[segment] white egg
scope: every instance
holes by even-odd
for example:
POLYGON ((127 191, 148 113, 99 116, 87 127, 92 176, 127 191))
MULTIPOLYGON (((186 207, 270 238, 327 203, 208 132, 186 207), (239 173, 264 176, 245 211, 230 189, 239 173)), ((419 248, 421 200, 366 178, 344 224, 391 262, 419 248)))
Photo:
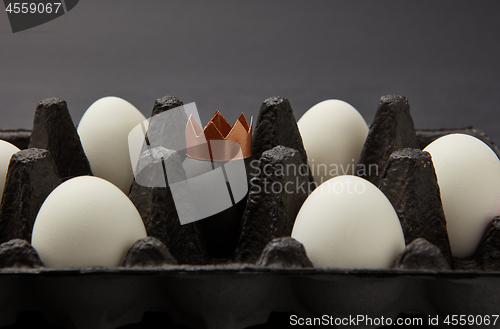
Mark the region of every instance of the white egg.
POLYGON ((332 177, 344 174, 355 174, 355 168, 368 133, 368 127, 365 121, 359 112, 351 105, 341 100, 326 100, 315 105, 306 112, 298 122, 298 126, 309 161, 313 176, 316 183, 320 184, 332 177))
POLYGON ((467 258, 474 254, 483 236, 486 227, 493 217, 500 215, 500 161, 492 149, 482 141, 472 136, 463 134, 451 134, 442 137, 429 144, 424 150, 431 154, 441 193, 441 197, 446 220, 449 239, 453 256, 460 258, 467 258))
POLYGON ((9 165, 12 155, 20 151, 20 149, 10 143, 0 139, 0 201, 2 196, 9 165))
POLYGON ((131 185, 133 180, 133 171, 130 159, 128 141, 128 136, 131 130, 146 119, 139 110, 127 101, 117 97, 104 97, 93 103, 87 110, 82 117, 78 126, 78 132, 84 150, 91 166, 92 171, 94 175, 105 179, 111 182, 117 186, 123 191, 128 194, 131 185))
POLYGON ((136 208, 127 196, 113 184, 101 178, 90 176, 80 176, 71 179, 58 186, 45 200, 37 215, 32 232, 32 245, 37 251, 45 266, 56 268, 97 266, 121 266, 129 249, 138 239, 146 237, 146 231, 142 220, 136 208))
POLYGON ((399 254, 403 251, 405 244, 403 233, 398 217, 391 203, 377 187, 365 179, 356 176, 345 175, 332 178, 319 186, 311 193, 302 206, 296 218, 291 236, 303 244, 308 256, 315 267, 364 268, 388 268, 392 266, 399 254))

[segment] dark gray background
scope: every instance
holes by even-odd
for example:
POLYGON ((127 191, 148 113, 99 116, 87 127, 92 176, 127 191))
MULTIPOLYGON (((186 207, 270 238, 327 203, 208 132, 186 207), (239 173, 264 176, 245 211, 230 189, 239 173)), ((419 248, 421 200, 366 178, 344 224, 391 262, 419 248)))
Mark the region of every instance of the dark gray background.
POLYGON ((310 106, 325 99, 336 98, 352 103, 370 123, 381 94, 397 93, 409 97, 416 128, 457 127, 471 125, 484 131, 500 142, 498 126, 500 95, 500 1, 244 1, 131 1, 125 0, 101 1, 82 0, 72 11, 53 21, 27 31, 12 34, 3 5, 0 20, 0 127, 31 127, 35 107, 39 100, 54 96, 64 98, 68 103, 74 122, 78 123, 85 109, 101 96, 113 95, 125 98, 148 116, 155 99, 165 95, 175 95, 187 102, 196 102, 204 124, 218 108, 232 123, 242 111, 256 118, 261 102, 268 97, 278 95, 289 98, 298 120, 310 106))

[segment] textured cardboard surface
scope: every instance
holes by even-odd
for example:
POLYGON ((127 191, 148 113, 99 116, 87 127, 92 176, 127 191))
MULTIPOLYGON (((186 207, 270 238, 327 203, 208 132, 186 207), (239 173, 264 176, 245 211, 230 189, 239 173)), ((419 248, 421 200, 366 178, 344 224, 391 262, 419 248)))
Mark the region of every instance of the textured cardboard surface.
POLYGON ((14 323, 17 310, 32 310, 41 311, 50 323, 71 328, 114 328, 128 324, 140 322, 145 311, 167 312, 174 323, 191 328, 243 328, 266 322, 271 312, 293 312, 302 316, 319 316, 327 314, 337 317, 362 314, 372 317, 382 316, 396 318, 401 312, 433 315, 462 314, 484 315, 497 313, 500 302, 500 272, 378 270, 294 269, 260 267, 249 265, 221 265, 217 266, 177 266, 155 269, 95 268, 75 270, 0 270, 0 305, 0 327, 14 323))

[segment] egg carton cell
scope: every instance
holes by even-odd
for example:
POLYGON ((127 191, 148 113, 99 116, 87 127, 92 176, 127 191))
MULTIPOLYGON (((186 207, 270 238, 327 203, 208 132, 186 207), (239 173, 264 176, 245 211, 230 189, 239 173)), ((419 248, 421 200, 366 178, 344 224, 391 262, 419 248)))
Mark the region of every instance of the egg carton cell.
MULTIPOLYGON (((41 102, 37 109, 33 136, 25 129, 1 129, 0 137, 22 149, 13 159, 7 177, 7 201, 1 203, 0 226, 9 230, 0 232, 0 306, 0 328, 17 328, 23 325, 42 325, 58 328, 152 328, 159 325, 176 328, 263 328, 290 325, 290 318, 315 318, 327 315, 337 320, 363 315, 364 319, 397 318, 402 314, 423 319, 424 328, 429 318, 439 317, 441 328, 446 315, 461 314, 487 317, 497 314, 500 304, 500 216, 488 222, 474 254, 466 258, 453 257, 444 222, 444 214, 432 158, 422 150, 441 136, 457 133, 473 136, 484 142, 498 155, 496 145, 483 133, 470 127, 457 129, 417 130, 413 127, 408 100, 398 95, 383 96, 369 130, 360 129, 368 136, 361 152, 360 164, 376 163, 384 170, 368 177, 387 197, 401 223, 404 241, 392 265, 384 269, 353 269, 316 266, 307 245, 292 238, 295 219, 308 195, 317 191, 307 154, 290 102, 284 97, 273 97, 264 101, 253 131, 252 159, 257 165, 244 162, 248 174, 247 179, 253 182, 244 200, 246 207, 236 204, 228 216, 241 216, 240 230, 227 229, 231 241, 208 248, 205 234, 212 234, 219 222, 203 226, 202 221, 179 225, 172 192, 169 187, 144 187, 133 180, 128 195, 145 224, 148 237, 138 239, 124 255, 123 266, 95 266, 76 268, 52 268, 43 264, 43 256, 29 243, 34 217, 46 195, 71 181, 70 176, 97 174, 90 169, 76 130, 62 128, 72 124, 64 100, 52 99, 41 102), (275 182, 307 186, 304 192, 265 191, 265 187, 275 182), (302 172, 287 173, 275 170, 288 164, 308 169, 302 172), (51 125, 47 119, 53 113, 62 113, 58 120, 67 120, 62 125, 51 125), (77 160, 64 163, 63 147, 69 147, 77 160), (69 146, 57 142, 52 135, 63 139, 69 146), (182 233, 182 237, 172 235, 172 231, 182 233)), ((150 148, 146 161, 152 174, 158 169, 157 162, 171 156, 174 164, 186 160, 176 158, 168 148, 150 148)), ((152 112, 154 116, 184 105, 177 97, 167 96, 156 101, 152 112)), ((384 326, 368 321, 361 321, 352 327, 377 328, 384 326)), ((190 165, 204 172, 206 163, 189 160, 190 165)), ((152 129, 148 137, 161 133, 162 125, 152 129)), ((368 243, 366 248, 378 248, 368 243)))

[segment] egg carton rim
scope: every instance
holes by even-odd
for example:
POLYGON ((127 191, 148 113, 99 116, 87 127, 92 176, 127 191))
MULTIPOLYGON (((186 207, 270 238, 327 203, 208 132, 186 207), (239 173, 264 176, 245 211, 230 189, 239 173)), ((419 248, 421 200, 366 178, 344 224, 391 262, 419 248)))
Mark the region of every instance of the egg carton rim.
POLYGON ((325 275, 367 277, 411 277, 416 276, 441 278, 448 279, 473 279, 477 277, 491 277, 500 278, 500 271, 455 270, 418 270, 396 269, 351 269, 329 268, 289 268, 268 266, 246 265, 206 265, 202 266, 184 265, 170 265, 161 267, 128 268, 120 267, 99 267, 65 268, 60 269, 48 268, 37 268, 33 269, 21 268, 10 268, 0 269, 0 276, 19 275, 27 276, 36 275, 40 275, 50 277, 73 276, 108 275, 130 275, 134 276, 153 275, 165 276, 192 275, 275 275, 300 276, 321 276, 325 275))

